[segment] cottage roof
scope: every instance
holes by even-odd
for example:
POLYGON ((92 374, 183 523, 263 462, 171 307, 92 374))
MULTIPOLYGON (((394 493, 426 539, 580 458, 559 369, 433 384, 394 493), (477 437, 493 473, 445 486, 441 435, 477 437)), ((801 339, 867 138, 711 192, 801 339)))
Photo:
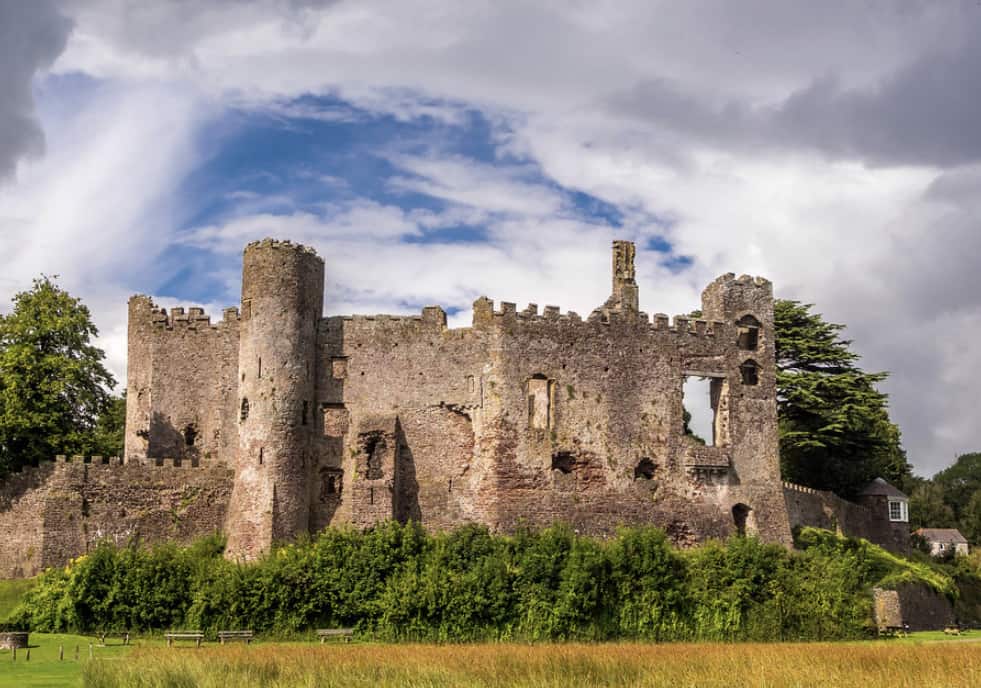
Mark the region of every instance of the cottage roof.
POLYGON ((879 496, 894 497, 908 500, 908 496, 903 493, 898 489, 879 477, 869 483, 859 494, 861 496, 879 496))
POLYGON ((966 538, 956 529, 922 528, 915 532, 929 542, 935 542, 949 544, 968 544, 966 538))

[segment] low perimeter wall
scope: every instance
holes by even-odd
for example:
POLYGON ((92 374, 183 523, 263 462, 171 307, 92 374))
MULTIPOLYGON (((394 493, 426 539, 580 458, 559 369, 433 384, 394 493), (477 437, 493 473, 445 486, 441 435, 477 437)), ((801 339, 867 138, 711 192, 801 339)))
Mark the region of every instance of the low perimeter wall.
POLYGON ((10 475, 0 486, 0 578, 30 577, 49 567, 66 565, 69 560, 89 551, 102 539, 123 545, 134 538, 151 543, 167 541, 185 542, 222 529, 232 486, 233 471, 223 466, 194 467, 167 460, 122 463, 116 458, 60 457, 56 460, 10 475))
POLYGON ((848 501, 829 491, 817 490, 792 483, 783 482, 784 494, 791 528, 808 526, 825 529, 850 537, 863 538, 897 554, 908 555, 909 542, 908 533, 908 524, 890 524, 884 504, 880 513, 860 504, 848 501))

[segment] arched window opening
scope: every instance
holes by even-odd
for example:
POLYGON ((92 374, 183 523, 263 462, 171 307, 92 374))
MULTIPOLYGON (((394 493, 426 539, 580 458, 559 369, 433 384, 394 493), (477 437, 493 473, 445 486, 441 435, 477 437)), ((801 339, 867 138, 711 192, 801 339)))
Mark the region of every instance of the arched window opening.
POLYGON ((654 477, 656 469, 656 464, 649 458, 644 457, 635 467, 634 476, 634 480, 652 480, 654 477))
POLYGON ((321 478, 320 501, 325 502, 335 499, 341 493, 342 487, 342 470, 331 468, 326 468, 320 470, 321 478))
POLYGON ((384 458, 387 447, 386 441, 383 435, 378 432, 370 432, 362 434, 361 439, 362 450, 366 458, 366 464, 365 477, 370 480, 375 480, 383 478, 384 474, 384 458))
POLYGON ((196 439, 198 435, 198 431, 194 424, 188 424, 184 429, 183 434, 186 446, 193 447, 195 444, 196 439))
POLYGON ((759 380, 759 367, 757 363, 750 358, 741 364, 740 371, 743 384, 751 386, 757 385, 759 380))
POLYGON ((743 350, 753 351, 757 350, 759 343, 759 335, 761 324, 759 320, 751 315, 747 315, 737 320, 737 330, 738 334, 737 343, 739 348, 743 350))
POLYGON ((732 507, 732 514, 736 532, 740 536, 745 536, 747 531, 747 522, 752 511, 750 507, 742 503, 738 503, 732 507))
POLYGON ((240 416, 240 421, 244 421, 248 418, 249 414, 250 407, 249 402, 247 398, 243 398, 241 403, 240 416))

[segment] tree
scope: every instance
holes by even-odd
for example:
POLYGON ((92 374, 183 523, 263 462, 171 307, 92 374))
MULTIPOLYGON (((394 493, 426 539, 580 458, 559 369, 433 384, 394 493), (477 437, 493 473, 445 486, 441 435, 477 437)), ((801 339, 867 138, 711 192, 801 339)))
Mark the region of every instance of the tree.
POLYGON ((970 498, 960 514, 959 523, 960 530, 967 540, 976 548, 981 546, 981 489, 978 489, 970 498))
POLYGON ((981 453, 967 453, 959 456, 951 466, 939 472, 933 477, 933 481, 942 487, 946 502, 953 508, 955 514, 960 517, 965 510, 973 495, 981 489, 981 453))
POLYGON ((945 501, 945 494, 942 486, 931 481, 923 479, 916 479, 916 487, 910 491, 910 529, 927 528, 948 528, 956 526, 956 518, 953 510, 945 501))
POLYGON ((112 456, 122 456, 124 443, 126 408, 126 398, 125 390, 121 396, 111 396, 105 410, 98 416, 91 440, 91 445, 86 452, 93 455, 112 456))
POLYGON ((844 325, 826 322, 821 315, 811 312, 812 305, 788 300, 775 300, 775 328, 781 468, 785 479, 816 488, 832 490, 846 497, 852 497, 869 481, 880 476, 902 489, 912 476, 901 444, 899 428, 889 420, 887 398, 876 386, 887 378, 887 373, 867 373, 857 366, 858 355, 850 350, 851 341, 840 338, 844 325))
POLYGON ((52 457, 56 454, 84 453, 93 447, 94 433, 100 417, 110 410, 109 390, 116 382, 103 364, 105 353, 90 342, 98 333, 87 307, 58 286, 52 278, 44 276, 34 280, 32 289, 14 295, 12 312, 0 318, 0 474, 52 457))

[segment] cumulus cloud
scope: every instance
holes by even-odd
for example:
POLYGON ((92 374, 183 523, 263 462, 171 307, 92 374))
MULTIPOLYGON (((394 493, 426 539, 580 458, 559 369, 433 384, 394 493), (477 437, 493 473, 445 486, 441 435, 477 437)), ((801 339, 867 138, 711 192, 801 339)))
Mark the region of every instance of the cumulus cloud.
POLYGON ((52 2, 45 0, 29 3, 12 0, 1 0, 0 5, 0 183, 12 176, 19 159, 26 155, 38 155, 44 149, 44 136, 35 116, 32 88, 32 79, 37 72, 48 67, 64 49, 71 26, 70 21, 59 13, 52 2))

